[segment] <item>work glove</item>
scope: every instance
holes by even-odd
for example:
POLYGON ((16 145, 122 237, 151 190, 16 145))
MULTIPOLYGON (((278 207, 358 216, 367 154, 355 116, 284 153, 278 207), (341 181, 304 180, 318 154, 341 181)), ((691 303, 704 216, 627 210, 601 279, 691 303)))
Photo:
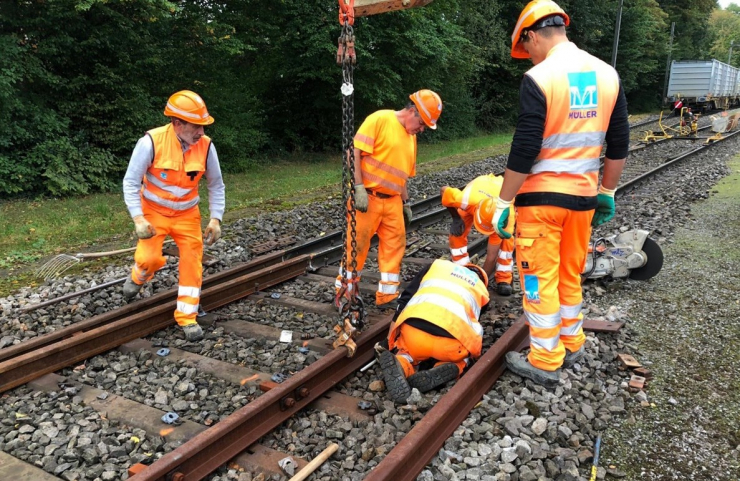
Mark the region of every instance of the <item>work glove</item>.
POLYGON ((221 228, 219 219, 212 218, 209 222, 205 230, 204 235, 205 243, 210 246, 218 240, 221 236, 221 228))
POLYGON ((502 240, 511 238, 512 234, 506 231, 505 229, 508 223, 509 213, 509 209, 513 201, 507 201, 499 197, 496 204, 496 208, 492 220, 492 224, 496 232, 502 240))
POLYGON ((403 214, 405 226, 409 226, 413 217, 413 214, 410 205, 404 203, 403 208, 403 214))
POLYGON ((354 188, 355 196, 355 209, 360 212, 365 213, 368 209, 368 195, 366 190, 363 184, 356 184, 354 188))
POLYGON ((601 186, 599 189, 597 197, 597 206, 591 223, 593 227, 598 226, 612 219, 615 214, 615 203, 614 196, 616 189, 608 189, 601 186))
POLYGON ((135 230, 136 234, 139 239, 148 239, 152 237, 156 234, 155 228, 147 221, 143 215, 136 215, 133 219, 135 226, 135 230))
POLYGON ((465 228, 465 223, 461 217, 457 216, 458 217, 453 217, 449 232, 453 237, 459 237, 463 235, 465 228))

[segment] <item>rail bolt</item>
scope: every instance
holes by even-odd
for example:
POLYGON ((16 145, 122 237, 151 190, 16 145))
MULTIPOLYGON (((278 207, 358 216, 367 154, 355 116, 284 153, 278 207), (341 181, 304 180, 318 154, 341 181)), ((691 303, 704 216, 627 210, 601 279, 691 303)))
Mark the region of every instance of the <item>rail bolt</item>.
POLYGON ((290 409, 294 406, 296 402, 294 398, 290 397, 286 397, 280 400, 282 401, 280 402, 282 410, 290 409))
POLYGON ((297 397, 299 400, 308 397, 310 394, 310 389, 304 386, 297 389, 296 392, 297 397))

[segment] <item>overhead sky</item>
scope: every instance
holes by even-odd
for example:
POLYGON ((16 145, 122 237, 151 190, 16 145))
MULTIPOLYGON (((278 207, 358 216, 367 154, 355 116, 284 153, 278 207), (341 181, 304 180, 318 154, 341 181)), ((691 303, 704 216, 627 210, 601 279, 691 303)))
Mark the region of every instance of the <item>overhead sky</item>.
POLYGON ((739 2, 736 0, 719 0, 718 2, 721 8, 726 8, 729 4, 734 3, 738 4, 739 2))

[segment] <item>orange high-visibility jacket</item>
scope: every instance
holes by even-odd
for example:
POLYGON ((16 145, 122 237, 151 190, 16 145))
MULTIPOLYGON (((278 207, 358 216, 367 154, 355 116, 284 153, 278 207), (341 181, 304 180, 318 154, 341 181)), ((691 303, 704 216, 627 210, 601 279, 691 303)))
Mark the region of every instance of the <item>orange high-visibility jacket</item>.
MULTIPOLYGON (((503 181, 503 177, 492 174, 478 176, 468 183, 462 191, 455 188, 448 188, 444 191, 441 204, 445 207, 457 208, 466 212, 471 215, 475 215, 475 211, 479 203, 488 198, 498 199, 503 181)), ((510 215, 514 215, 513 206, 510 210, 510 215)))
POLYGON ((408 178, 415 176, 415 170, 417 146, 416 135, 408 134, 403 126, 398 120, 393 110, 381 110, 369 115, 358 130, 354 138, 354 146, 361 151, 361 168, 363 183, 366 189, 390 195, 402 194, 408 178))
POLYGON ((566 42, 557 45, 549 52, 547 58, 527 72, 543 92, 547 103, 547 114, 541 151, 519 193, 550 192, 592 197, 597 195, 600 156, 612 112, 616 103, 619 91, 619 79, 615 70, 603 61, 577 48, 574 43, 566 42))
POLYGON ((157 212, 165 216, 177 216, 197 207, 199 202, 198 187, 199 181, 206 169, 206 165, 211 139, 205 135, 195 144, 190 146, 188 151, 184 152, 171 124, 150 130, 146 133, 152 138, 154 149, 154 158, 143 180, 143 186, 141 192, 142 201, 157 212))
POLYGON ((483 330, 478 320, 482 308, 489 302, 489 294, 486 286, 475 273, 464 267, 445 260, 436 260, 422 279, 418 289, 391 327, 389 338, 389 347, 394 349, 399 327, 409 318, 419 318, 431 323, 447 331, 465 347, 473 357, 481 356, 483 330))

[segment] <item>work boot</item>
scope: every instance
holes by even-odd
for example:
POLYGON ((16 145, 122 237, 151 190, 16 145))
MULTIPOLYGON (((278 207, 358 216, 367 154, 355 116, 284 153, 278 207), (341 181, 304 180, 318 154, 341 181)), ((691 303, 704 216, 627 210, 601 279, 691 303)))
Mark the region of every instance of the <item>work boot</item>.
POLYGON ((396 403, 403 404, 411 393, 411 388, 408 383, 403 369, 399 361, 393 353, 384 349, 378 345, 375 346, 378 359, 384 378, 386 389, 391 399, 396 403))
POLYGON ((125 300, 128 301, 132 300, 140 291, 143 285, 136 284, 130 276, 126 280, 123 286, 122 290, 122 294, 125 300))
POLYGON ((407 380, 410 387, 418 389, 422 393, 427 392, 437 387, 445 384, 457 378, 459 373, 458 365, 451 363, 443 363, 431 369, 426 370, 422 370, 410 376, 407 380))
POLYGON ((567 369, 573 367, 574 364, 581 361, 584 358, 585 352, 584 346, 581 346, 577 351, 573 352, 566 349, 566 354, 563 363, 563 368, 567 369))
POLYGON ((203 332, 201 326, 196 323, 194 324, 190 324, 182 327, 185 336, 188 341, 198 341, 203 339, 203 332))
POLYGON ((546 371, 535 367, 530 364, 527 356, 518 352, 512 351, 507 353, 505 359, 508 369, 518 375, 529 379, 547 388, 554 388, 558 386, 560 375, 560 370, 552 371, 546 371))
POLYGON ((497 284, 496 290, 498 295, 505 296, 509 296, 512 294, 513 290, 512 285, 508 283, 504 282, 501 282, 497 284))

